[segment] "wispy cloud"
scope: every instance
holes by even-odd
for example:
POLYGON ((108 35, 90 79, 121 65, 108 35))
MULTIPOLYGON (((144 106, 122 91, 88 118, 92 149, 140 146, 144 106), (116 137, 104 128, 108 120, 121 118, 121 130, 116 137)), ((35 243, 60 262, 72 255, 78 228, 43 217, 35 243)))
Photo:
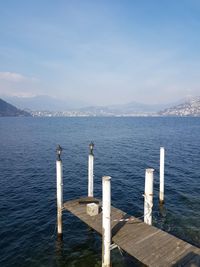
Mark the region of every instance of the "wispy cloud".
POLYGON ((26 77, 21 74, 12 72, 0 72, 0 80, 3 80, 13 82, 21 82, 27 79, 26 78, 26 77))
POLYGON ((10 72, 0 72, 0 80, 2 80, 10 82, 18 82, 16 83, 21 82, 30 81, 34 82, 32 81, 37 81, 38 79, 33 77, 29 77, 21 74, 20 73, 10 72))
POLYGON ((31 76, 27 76, 23 74, 15 72, 11 72, 7 71, 8 72, 0 72, 0 95, 3 96, 5 95, 10 96, 29 96, 36 95, 41 92, 40 91, 40 80, 36 78, 31 76))

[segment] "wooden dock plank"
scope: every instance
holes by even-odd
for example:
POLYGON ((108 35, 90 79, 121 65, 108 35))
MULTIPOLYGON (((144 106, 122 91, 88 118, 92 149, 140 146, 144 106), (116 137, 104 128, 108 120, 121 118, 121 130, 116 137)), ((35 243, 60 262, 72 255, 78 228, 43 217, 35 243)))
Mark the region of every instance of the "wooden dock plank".
MULTIPOLYGON (((200 249, 157 228, 144 223, 140 220, 114 207, 111 207, 111 217, 112 237, 112 241, 129 254, 144 264, 150 267, 188 266, 193 267, 200 267, 200 249), (119 221, 122 219, 124 220, 129 219, 129 221, 119 221)), ((93 200, 98 201, 97 199, 82 198, 80 203, 80 199, 68 201, 64 204, 64 208, 76 216, 100 234, 102 234, 102 212, 95 216, 89 216, 86 212, 86 203, 93 200)))

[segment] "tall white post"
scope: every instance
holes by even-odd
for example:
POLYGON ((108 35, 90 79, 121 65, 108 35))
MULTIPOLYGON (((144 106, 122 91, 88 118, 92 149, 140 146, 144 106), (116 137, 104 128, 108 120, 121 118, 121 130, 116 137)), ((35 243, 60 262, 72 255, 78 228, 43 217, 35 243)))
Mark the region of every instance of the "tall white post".
POLYGON ((159 199, 159 203, 162 204, 164 203, 164 169, 165 153, 165 149, 164 147, 160 147, 160 186, 159 199))
POLYGON ((57 151, 56 169, 57 179, 57 233, 59 238, 62 238, 63 231, 62 230, 62 217, 63 199, 63 174, 62 165, 62 161, 60 157, 62 149, 60 146, 58 146, 57 151))
POLYGON ((93 152, 94 144, 91 142, 89 146, 90 150, 90 152, 88 158, 88 197, 93 197, 94 195, 93 190, 94 190, 93 186, 94 188, 94 180, 93 182, 94 178, 94 156, 93 152))
POLYGON ((145 176, 145 185, 144 202, 144 222, 147 224, 152 225, 152 217, 153 199, 153 175, 154 169, 148 168, 150 169, 146 169, 145 176))
POLYGON ((102 179, 103 194, 102 205, 102 214, 103 212, 102 219, 102 267, 110 267, 111 265, 110 253, 111 237, 111 177, 109 176, 104 176, 102 179))

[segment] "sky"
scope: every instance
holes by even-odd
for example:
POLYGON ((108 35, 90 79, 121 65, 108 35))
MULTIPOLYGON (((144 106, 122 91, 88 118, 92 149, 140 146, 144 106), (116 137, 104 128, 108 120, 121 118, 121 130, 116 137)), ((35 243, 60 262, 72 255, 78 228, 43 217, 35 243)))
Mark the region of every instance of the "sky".
POLYGON ((39 95, 46 95, 70 101, 76 101, 93 105, 121 104, 134 101, 151 104, 173 102, 189 96, 200 96, 200 0, 194 0, 113 0, 90 0, 58 0, 0 0, 0 95, 29 97, 39 95))

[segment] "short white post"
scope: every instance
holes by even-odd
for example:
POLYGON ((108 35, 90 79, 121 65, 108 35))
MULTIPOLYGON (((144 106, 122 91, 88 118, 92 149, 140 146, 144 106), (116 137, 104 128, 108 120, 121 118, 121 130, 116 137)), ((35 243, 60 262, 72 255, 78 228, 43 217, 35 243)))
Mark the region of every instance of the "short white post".
POLYGON ((162 204, 164 203, 164 169, 165 153, 165 149, 164 147, 160 147, 160 186, 159 199, 159 203, 162 204))
POLYGON ((144 222, 147 224, 152 225, 152 217, 153 199, 153 175, 154 169, 150 168, 148 169, 146 169, 145 176, 145 185, 144 202, 144 222))
POLYGON ((102 251, 102 267, 110 267, 111 265, 110 253, 111 237, 111 177, 109 176, 104 176, 102 179, 103 194, 102 205, 102 251))
POLYGON ((56 165, 57 183, 57 233, 59 238, 62 238, 63 231, 62 230, 62 217, 63 199, 63 176, 62 165, 62 161, 60 157, 61 155, 62 149, 59 145, 57 148, 57 156, 56 165))
POLYGON ((94 144, 91 142, 89 146, 90 152, 88 158, 88 197, 92 197, 94 196, 93 189, 94 191, 93 187, 95 186, 93 186, 94 180, 93 182, 94 178, 94 156, 93 152, 94 144))

